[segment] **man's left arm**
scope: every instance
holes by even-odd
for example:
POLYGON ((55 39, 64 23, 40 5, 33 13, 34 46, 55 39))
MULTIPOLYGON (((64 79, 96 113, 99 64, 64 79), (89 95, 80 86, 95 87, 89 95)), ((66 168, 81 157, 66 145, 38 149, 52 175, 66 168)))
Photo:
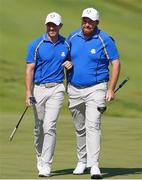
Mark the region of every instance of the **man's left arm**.
POLYGON ((111 76, 109 85, 106 97, 107 102, 108 101, 110 101, 114 99, 114 93, 117 82, 119 77, 120 69, 120 62, 117 58, 116 60, 114 60, 111 62, 112 66, 112 75, 111 76))

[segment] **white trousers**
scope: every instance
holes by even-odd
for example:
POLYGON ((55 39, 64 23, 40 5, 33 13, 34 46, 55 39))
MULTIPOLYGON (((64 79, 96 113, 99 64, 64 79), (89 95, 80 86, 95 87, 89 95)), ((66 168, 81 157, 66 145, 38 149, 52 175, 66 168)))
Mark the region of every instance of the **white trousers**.
POLYGON ((77 144, 77 154, 78 160, 79 162, 83 162, 87 164, 87 167, 90 167, 94 165, 98 166, 99 164, 100 143, 101 139, 101 127, 100 129, 101 123, 101 114, 98 110, 97 107, 105 107, 106 105, 106 101, 107 83, 105 82, 106 83, 101 83, 94 86, 89 87, 85 88, 77 88, 69 84, 68 86, 69 104, 69 108, 72 114, 74 124, 76 132, 77 144))
POLYGON ((37 159, 37 167, 41 163, 47 164, 51 165, 53 158, 55 148, 56 138, 56 124, 60 110, 61 107, 63 102, 64 96, 65 88, 63 84, 59 84, 54 87, 50 88, 48 88, 41 86, 34 85, 33 91, 33 95, 35 98, 37 102, 33 108, 34 110, 35 121, 34 136, 34 142, 36 151, 37 159))

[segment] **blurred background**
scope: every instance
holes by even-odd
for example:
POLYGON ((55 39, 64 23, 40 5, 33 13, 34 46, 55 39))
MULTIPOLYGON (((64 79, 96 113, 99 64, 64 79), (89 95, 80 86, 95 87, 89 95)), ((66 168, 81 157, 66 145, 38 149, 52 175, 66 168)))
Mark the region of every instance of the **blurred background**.
MULTIPOLYGON (((66 37, 70 34, 69 33, 80 27, 82 10, 89 7, 94 7, 100 11, 100 28, 112 36, 115 40, 120 53, 120 57, 122 66, 118 85, 128 76, 130 79, 126 85, 117 93, 115 101, 108 104, 108 109, 103 118, 102 127, 103 131, 102 136, 102 152, 101 164, 104 178, 142 178, 142 134, 141 130, 142 126, 142 77, 141 73, 142 67, 142 55, 141 51, 142 45, 142 0, 51 0, 0 0, 0 178, 36 178, 36 173, 32 131, 34 126, 34 122, 31 109, 26 114, 21 126, 17 133, 13 142, 9 144, 8 139, 11 132, 18 120, 25 107, 25 84, 24 86, 25 61, 26 53, 28 44, 37 37, 42 35, 45 31, 44 21, 48 13, 55 11, 62 15, 63 23, 61 34, 66 37)), ((87 174, 82 177, 74 177, 71 173, 76 163, 75 140, 74 129, 72 125, 72 119, 67 107, 67 95, 65 95, 65 99, 57 127, 57 145, 53 167, 54 173, 57 175, 52 178, 87 178, 90 176, 87 174)))

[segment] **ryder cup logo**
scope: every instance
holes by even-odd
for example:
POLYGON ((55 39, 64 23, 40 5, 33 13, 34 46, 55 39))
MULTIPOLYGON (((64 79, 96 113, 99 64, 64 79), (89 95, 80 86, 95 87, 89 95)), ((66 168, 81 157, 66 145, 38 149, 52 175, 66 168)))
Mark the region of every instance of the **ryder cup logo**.
POLYGON ((67 56, 65 54, 65 52, 61 52, 61 56, 63 57, 67 56))
POLYGON ((91 54, 95 54, 96 52, 96 50, 95 49, 91 49, 90 53, 91 51, 91 54))
POLYGON ((86 13, 89 14, 91 13, 91 10, 89 8, 86 13))
POLYGON ((55 14, 51 14, 50 17, 53 18, 55 17, 55 14))

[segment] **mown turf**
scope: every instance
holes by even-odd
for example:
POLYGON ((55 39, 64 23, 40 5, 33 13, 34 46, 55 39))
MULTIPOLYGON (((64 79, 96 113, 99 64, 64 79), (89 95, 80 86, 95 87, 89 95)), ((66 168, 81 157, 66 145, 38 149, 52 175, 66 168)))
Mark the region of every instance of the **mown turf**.
MULTIPOLYGON (((117 178, 122 179, 138 179, 142 178, 142 166, 141 168, 142 160, 142 150, 141 141, 142 133, 141 131, 142 123, 141 119, 135 118, 125 118, 103 117, 102 122, 102 144, 100 164, 102 173, 104 178, 109 178, 113 179, 117 178)), ((33 118, 29 109, 29 113, 26 114, 12 142, 9 142, 9 136, 14 126, 17 122, 19 118, 20 114, 1 114, 0 123, 0 146, 0 178, 14 179, 18 179, 37 178, 36 162, 35 157, 35 153, 33 143, 33 118)), ((52 175, 51 179, 85 179, 90 178, 89 171, 84 175, 78 176, 72 175, 72 171, 76 164, 77 159, 76 156, 76 149, 75 136, 71 118, 70 113, 68 116, 64 116, 62 112, 59 120, 57 126, 57 141, 55 155, 52 168, 52 175)))

